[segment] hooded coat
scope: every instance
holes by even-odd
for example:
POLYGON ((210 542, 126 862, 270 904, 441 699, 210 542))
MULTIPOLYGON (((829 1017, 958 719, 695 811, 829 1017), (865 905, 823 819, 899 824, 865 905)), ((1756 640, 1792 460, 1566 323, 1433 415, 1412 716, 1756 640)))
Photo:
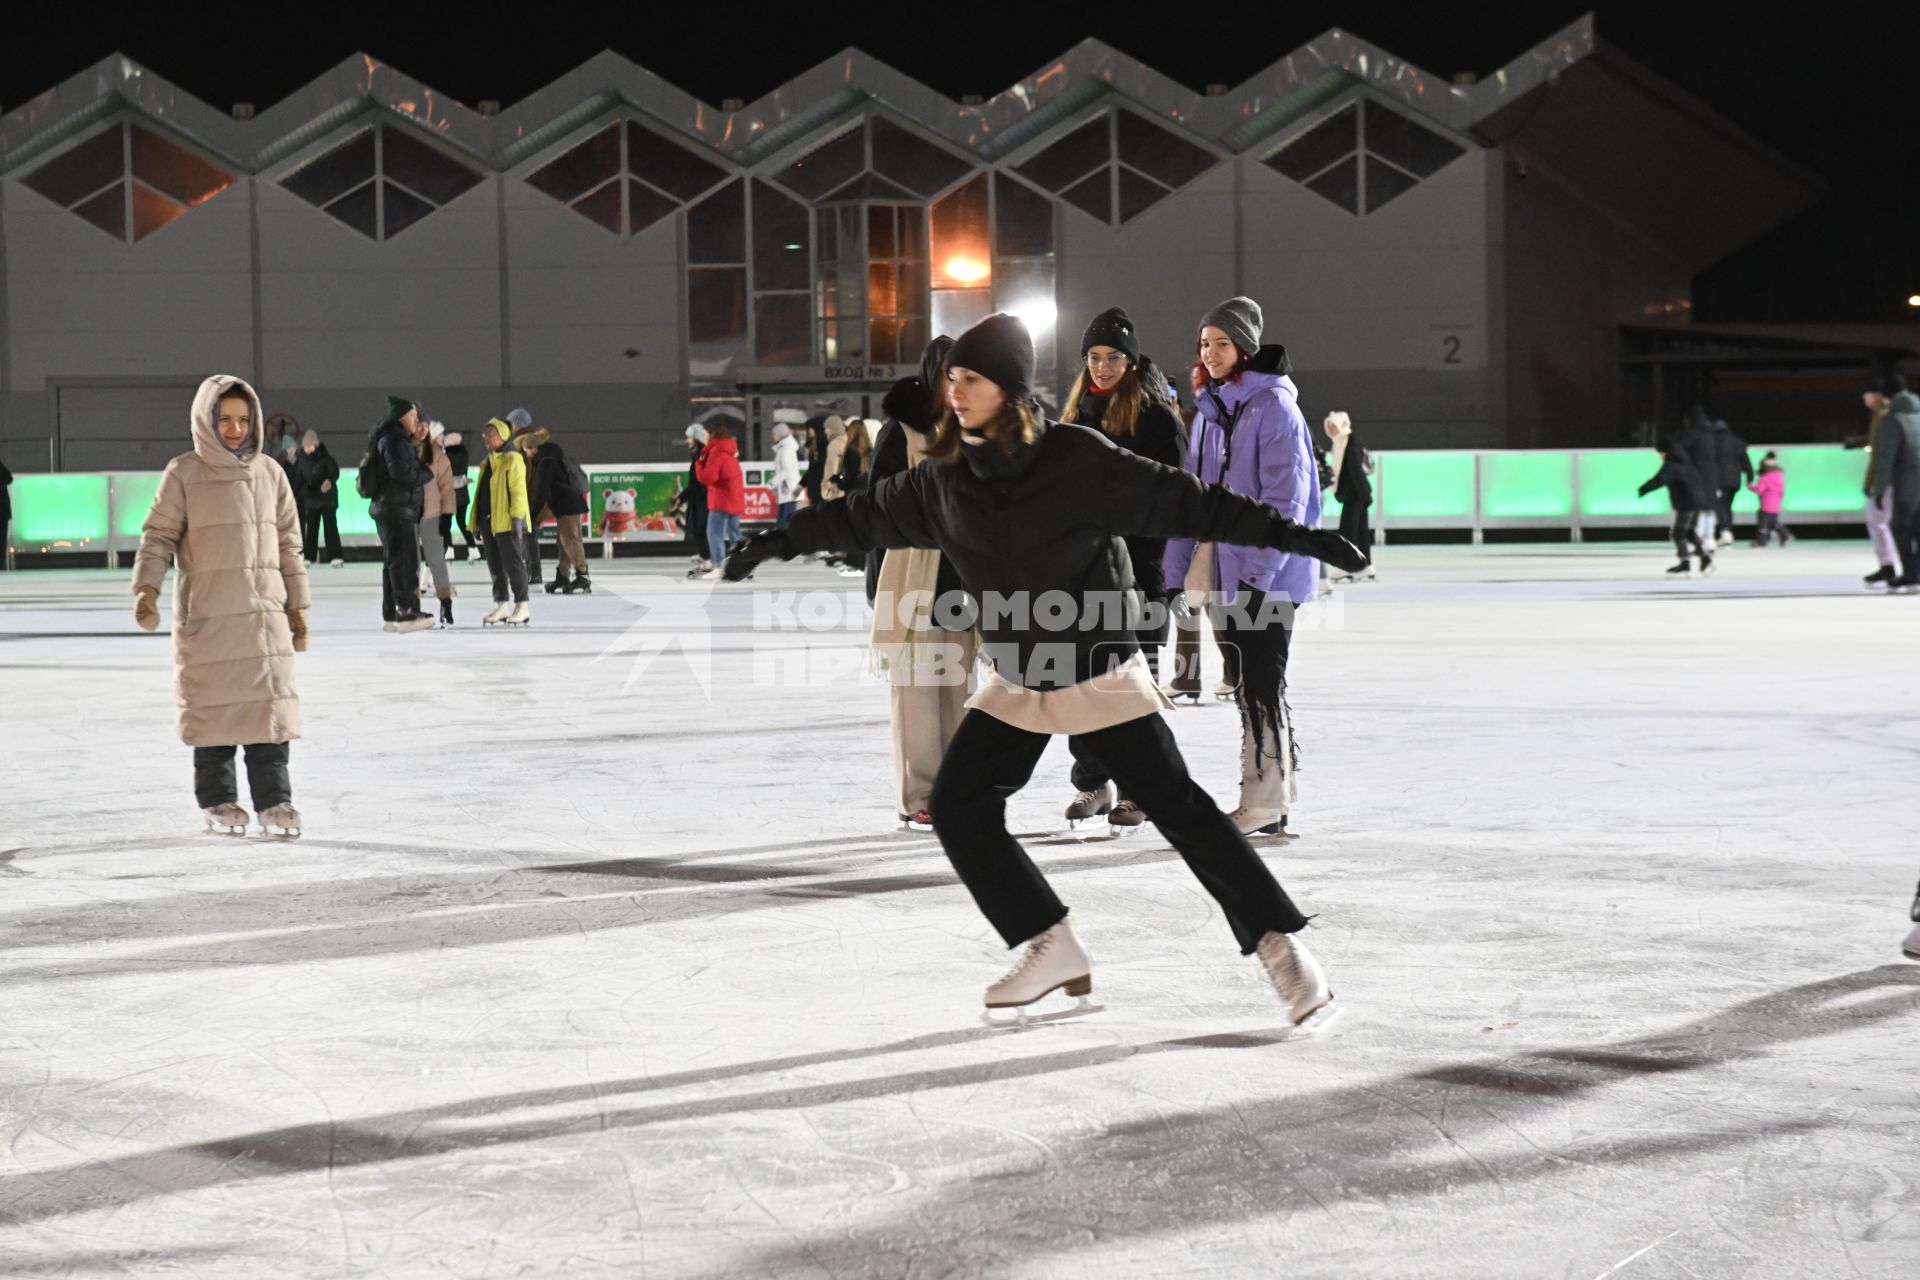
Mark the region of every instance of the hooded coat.
POLYGON ((799 445, 790 433, 775 442, 773 447, 774 465, 774 487, 776 503, 796 502, 802 494, 802 474, 798 459, 799 445))
POLYGON ((515 519, 526 522, 528 528, 532 527, 528 503, 526 459, 515 446, 512 425, 501 419, 493 419, 490 423, 503 438, 501 449, 489 453, 481 467, 476 482, 477 493, 468 515, 469 530, 488 536, 510 533, 515 519))
MULTIPOLYGON (((1298 390, 1287 372, 1284 347, 1264 345, 1246 370, 1224 382, 1206 386, 1198 393, 1184 469, 1206 483, 1218 484, 1277 510, 1280 515, 1316 529, 1321 521, 1321 496, 1318 469, 1307 424, 1298 407, 1298 390)), ((1283 594, 1296 605, 1317 598, 1318 566, 1311 559, 1260 546, 1221 544, 1216 547, 1216 590, 1225 604, 1235 603, 1242 583, 1264 594, 1283 594)), ((1198 543, 1190 538, 1168 540, 1162 581, 1167 592, 1181 592, 1198 543)))
POLYGON ((436 520, 442 515, 451 515, 454 507, 454 487, 451 465, 444 449, 429 444, 432 454, 431 461, 424 464, 432 477, 422 490, 422 520, 436 520))
POLYGON ((172 459, 164 472, 147 517, 134 567, 133 590, 159 590, 170 564, 174 567, 173 630, 179 734, 189 746, 206 747, 284 743, 301 734, 288 611, 308 609, 310 600, 298 510, 283 468, 265 452, 264 423, 258 396, 246 382, 225 374, 205 379, 196 395, 191 412, 192 451, 172 459), (244 459, 228 450, 219 437, 213 416, 220 396, 236 389, 253 402, 254 447, 244 459))
POLYGON ((1875 500, 1891 489, 1895 510, 1905 513, 1920 510, 1920 397, 1910 391, 1904 391, 1890 398, 1888 413, 1880 420, 1875 436, 1868 491, 1875 500))
POLYGON ((730 438, 711 439, 695 462, 695 474, 706 490, 707 512, 727 515, 744 515, 744 477, 738 458, 738 442, 730 438))
POLYGON ((369 450, 377 453, 386 470, 385 482, 369 502, 369 515, 376 519, 387 518, 416 522, 421 518, 424 500, 423 491, 433 478, 431 469, 420 460, 417 446, 405 428, 397 420, 389 419, 372 429, 368 441, 369 450))
POLYGON ((568 472, 567 460, 562 447, 551 439, 549 432, 542 428, 520 436, 519 448, 529 460, 530 476, 527 485, 528 508, 537 516, 543 510, 548 510, 556 517, 588 514, 590 507, 586 493, 575 488, 568 472))

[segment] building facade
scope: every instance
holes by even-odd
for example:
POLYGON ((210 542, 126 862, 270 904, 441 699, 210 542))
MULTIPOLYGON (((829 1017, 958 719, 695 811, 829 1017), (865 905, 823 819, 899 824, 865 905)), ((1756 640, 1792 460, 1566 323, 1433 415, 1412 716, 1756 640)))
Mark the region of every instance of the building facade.
POLYGON ((351 446, 377 418, 387 392, 410 395, 456 428, 523 404, 592 462, 672 458, 690 418, 738 416, 754 449, 779 407, 877 414, 880 395, 935 332, 955 332, 994 309, 1021 313, 1037 333, 1045 391, 1058 402, 1089 316, 1124 304, 1163 367, 1184 367, 1203 310, 1237 292, 1262 301, 1269 340, 1288 344, 1310 413, 1346 408, 1381 447, 1490 447, 1620 443, 1635 411, 1621 377, 1622 325, 1684 323, 1692 275, 1817 198, 1818 183, 1597 39, 1587 18, 1478 83, 1446 83, 1344 32, 1330 32, 1242 85, 1197 93, 1096 42, 1087 42, 990 101, 955 102, 855 51, 814 68, 758 102, 717 110, 610 53, 509 109, 451 103, 396 70, 360 57, 262 113, 212 109, 124 58, 109 59, 0 121, 0 450, 16 470, 150 469, 184 446, 187 391, 210 371, 247 375, 277 411, 351 446))

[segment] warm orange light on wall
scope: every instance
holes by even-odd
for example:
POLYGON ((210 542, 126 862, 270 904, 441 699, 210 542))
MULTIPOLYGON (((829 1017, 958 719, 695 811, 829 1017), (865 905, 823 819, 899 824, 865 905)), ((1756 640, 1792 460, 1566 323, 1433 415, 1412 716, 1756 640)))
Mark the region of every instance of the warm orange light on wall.
POLYGON ((990 267, 985 261, 962 255, 955 255, 946 260, 942 268, 944 274, 957 284, 963 286, 973 286, 986 281, 990 275, 990 267))

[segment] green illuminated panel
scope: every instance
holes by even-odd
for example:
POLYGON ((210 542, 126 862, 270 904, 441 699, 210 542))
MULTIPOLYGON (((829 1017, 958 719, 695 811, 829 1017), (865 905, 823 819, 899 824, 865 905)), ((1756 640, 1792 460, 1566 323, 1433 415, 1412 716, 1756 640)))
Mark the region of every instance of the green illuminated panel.
POLYGON ((342 467, 337 485, 339 500, 337 519, 339 531, 343 538, 358 535, 374 536, 378 533, 368 512, 368 500, 360 497, 356 487, 357 468, 342 467))
POLYGON ((106 539, 109 527, 108 483, 104 474, 38 474, 17 476, 11 488, 13 518, 11 539, 16 546, 84 543, 106 539))
POLYGON ((1555 518, 1570 521, 1573 511, 1573 453, 1540 452, 1519 454, 1496 453, 1483 455, 1480 461, 1481 513, 1487 519, 1555 518))
POLYGON ((1669 523, 1672 507, 1665 489, 1658 489, 1644 497, 1637 496, 1637 489, 1660 469, 1663 460, 1657 450, 1649 448, 1643 451, 1584 452, 1579 455, 1580 509, 1582 516, 1601 517, 1641 516, 1656 524, 1669 523))
MULTIPOLYGON (((1818 511, 1822 512, 1864 510, 1866 501, 1863 489, 1871 455, 1865 450, 1846 450, 1836 447, 1809 446, 1778 448, 1779 461, 1786 478, 1783 502, 1783 513, 1818 511)), ((1745 496, 1747 505, 1757 508, 1757 497, 1749 492, 1745 496)), ((1766 449, 1753 449, 1751 453, 1756 466, 1766 449)))
POLYGON ((138 473, 134 474, 117 474, 111 478, 115 533, 122 541, 122 545, 137 544, 161 479, 161 473, 138 473))
POLYGON ((1455 518, 1470 524, 1473 514, 1474 492, 1474 454, 1465 451, 1379 454, 1379 476, 1384 515, 1388 519, 1438 519, 1455 518))

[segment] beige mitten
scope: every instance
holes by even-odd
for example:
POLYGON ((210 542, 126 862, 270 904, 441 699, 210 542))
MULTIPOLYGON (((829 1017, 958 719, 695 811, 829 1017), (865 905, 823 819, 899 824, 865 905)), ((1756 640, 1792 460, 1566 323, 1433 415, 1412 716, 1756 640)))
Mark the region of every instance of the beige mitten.
POLYGON ((159 614, 157 608, 157 591, 150 587, 143 587, 137 590, 134 614, 137 625, 148 631, 156 630, 159 623, 159 614))

